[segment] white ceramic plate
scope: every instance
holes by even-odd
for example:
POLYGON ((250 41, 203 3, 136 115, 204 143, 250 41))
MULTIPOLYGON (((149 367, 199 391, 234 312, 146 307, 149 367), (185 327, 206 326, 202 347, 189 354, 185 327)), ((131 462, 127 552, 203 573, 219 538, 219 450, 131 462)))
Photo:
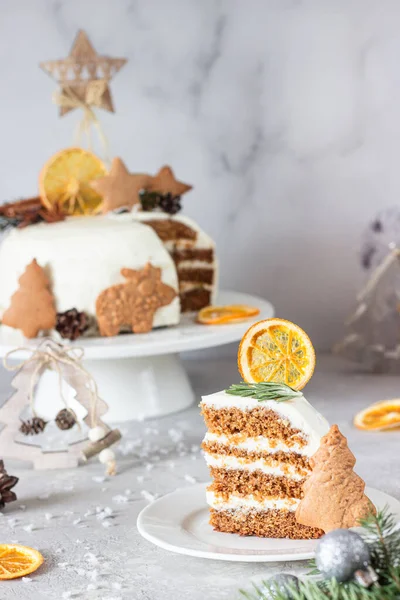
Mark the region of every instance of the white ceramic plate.
MULTIPOLYGON (((177 490, 157 500, 142 510, 138 517, 137 526, 141 535, 151 542, 167 550, 182 554, 211 559, 247 562, 271 562, 303 560, 313 558, 317 540, 299 540, 245 537, 234 534, 215 532, 208 523, 208 508, 205 501, 206 482, 191 487, 177 490)), ((400 519, 400 502, 387 494, 372 488, 367 488, 365 492, 379 510, 388 504, 389 509, 400 519)))
MULTIPOLYGON (((220 291, 216 303, 220 305, 233 304, 246 304, 260 308, 260 314, 255 317, 239 323, 222 325, 204 325, 196 323, 193 315, 183 315, 178 326, 157 329, 145 334, 127 334, 111 337, 79 338, 75 344, 84 349, 86 360, 152 356, 175 353, 213 347, 233 342, 238 341, 252 324, 260 320, 270 318, 274 315, 274 308, 267 300, 247 294, 231 291, 220 291)), ((19 331, 0 326, 0 357, 20 346, 37 348, 38 339, 26 340, 19 331)), ((20 356, 16 353, 13 358, 20 358, 25 356, 22 352, 20 356)))

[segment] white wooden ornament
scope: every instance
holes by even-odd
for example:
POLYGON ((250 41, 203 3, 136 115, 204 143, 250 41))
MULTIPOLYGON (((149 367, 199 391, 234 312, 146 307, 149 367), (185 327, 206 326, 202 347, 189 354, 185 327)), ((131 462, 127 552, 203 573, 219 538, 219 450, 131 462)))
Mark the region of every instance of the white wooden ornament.
MULTIPOLYGON (((20 442, 19 430, 21 423, 20 416, 26 407, 29 407, 31 382, 37 365, 32 361, 25 364, 16 374, 12 381, 12 386, 16 390, 0 408, 0 454, 2 458, 12 458, 32 462, 35 469, 69 468, 77 466, 82 455, 82 451, 88 444, 87 440, 81 441, 68 446, 66 450, 60 451, 43 451, 42 447, 20 442)), ((93 428, 92 417, 92 397, 88 384, 88 374, 60 361, 59 366, 62 378, 75 392, 75 399, 85 410, 85 415, 82 422, 89 428, 93 428)), ((47 351, 55 355, 65 352, 67 348, 50 339, 45 339, 35 350, 43 352, 47 351)), ((107 412, 108 406, 105 401, 97 397, 96 404, 96 425, 101 427, 105 433, 109 432, 109 428, 100 418, 107 412)), ((36 384, 42 375, 49 367, 44 366, 37 375, 36 384)))

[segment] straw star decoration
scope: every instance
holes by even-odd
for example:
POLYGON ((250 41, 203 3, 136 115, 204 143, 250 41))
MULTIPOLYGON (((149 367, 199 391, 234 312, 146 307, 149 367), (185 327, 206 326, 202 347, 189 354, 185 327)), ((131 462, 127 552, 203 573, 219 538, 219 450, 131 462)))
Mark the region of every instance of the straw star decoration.
POLYGON ((72 47, 69 56, 64 59, 40 62, 40 67, 60 84, 60 92, 56 98, 56 102, 60 107, 60 117, 75 109, 83 106, 101 108, 110 112, 114 112, 114 108, 109 83, 112 78, 128 61, 124 58, 114 58, 99 55, 92 45, 85 31, 79 30, 72 47))
POLYGON ((102 212, 105 213, 123 207, 131 208, 136 204, 140 204, 139 192, 147 188, 152 179, 150 175, 140 173, 136 174, 130 173, 124 163, 120 158, 113 158, 111 169, 108 175, 94 180, 90 183, 91 187, 97 191, 103 198, 102 212))

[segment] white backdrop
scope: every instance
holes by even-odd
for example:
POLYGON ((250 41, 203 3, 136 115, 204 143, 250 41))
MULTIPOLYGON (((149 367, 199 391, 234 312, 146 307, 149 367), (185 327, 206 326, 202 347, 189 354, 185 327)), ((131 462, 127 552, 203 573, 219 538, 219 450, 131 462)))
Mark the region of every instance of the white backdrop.
POLYGON ((4 200, 36 194, 38 170, 52 152, 70 144, 78 116, 76 112, 60 119, 50 97, 56 85, 37 66, 41 60, 66 57, 78 28, 85 28, 98 52, 130 59, 111 84, 117 113, 100 115, 114 154, 122 156, 131 170, 155 172, 163 163, 171 164, 180 178, 195 185, 195 190, 185 197, 185 212, 197 219, 218 242, 223 286, 264 295, 276 305, 278 314, 304 326, 318 345, 327 348, 337 337, 342 320, 350 308, 361 277, 357 254, 360 234, 377 209, 400 201, 400 4, 399 0, 110 0, 0 0, 0 73, 1 163, 0 198, 4 200))

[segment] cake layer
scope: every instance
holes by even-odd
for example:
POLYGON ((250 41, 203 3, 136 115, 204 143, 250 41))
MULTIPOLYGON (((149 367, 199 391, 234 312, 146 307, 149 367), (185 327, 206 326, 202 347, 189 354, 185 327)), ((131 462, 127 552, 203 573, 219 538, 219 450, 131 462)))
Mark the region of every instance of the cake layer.
POLYGON ((217 494, 227 495, 234 494, 241 496, 251 496, 261 499, 266 495, 281 498, 289 498, 302 499, 302 486, 304 478, 297 479, 282 475, 269 474, 259 470, 239 470, 210 467, 210 473, 213 479, 213 482, 209 489, 217 494))
POLYGON ((214 262, 214 250, 210 248, 211 249, 187 249, 175 250, 172 255, 175 264, 179 265, 188 261, 200 261, 207 264, 214 262))
POLYGON ((217 408, 206 405, 202 405, 202 412, 206 424, 210 432, 218 434, 234 434, 239 432, 245 433, 250 437, 264 436, 270 439, 279 440, 287 444, 295 443, 301 446, 305 446, 307 441, 304 437, 302 432, 298 429, 291 427, 288 421, 284 421, 278 414, 271 410, 258 404, 257 407, 250 410, 245 410, 235 407, 227 407, 217 408))
POLYGON ((261 512, 255 510, 246 512, 239 510, 220 510, 210 509, 210 525, 217 531, 229 533, 234 533, 245 536, 249 536, 254 535, 260 537, 280 538, 303 539, 318 539, 325 533, 321 530, 305 526, 297 523, 294 512, 282 510, 269 510, 261 512))
POLYGON ((210 507, 219 510, 239 509, 243 511, 254 509, 258 511, 273 510, 282 510, 294 512, 299 504, 300 499, 287 497, 283 498, 272 496, 255 495, 251 494, 244 496, 237 494, 227 494, 220 492, 213 491, 212 485, 207 489, 206 496, 206 500, 210 507))
POLYGON ((198 311, 207 306, 213 303, 212 295, 212 291, 201 286, 202 287, 192 287, 191 289, 187 290, 180 291, 180 296, 181 308, 182 312, 187 312, 198 311))
POLYGON ((214 279, 214 272, 212 268, 194 267, 190 268, 186 267, 187 268, 178 268, 178 276, 181 281, 186 281, 195 282, 199 283, 212 284, 214 279))
POLYGON ((144 215, 140 220, 145 224, 153 228, 159 237, 163 242, 172 241, 178 242, 182 240, 191 240, 195 241, 197 236, 195 229, 182 222, 179 220, 166 217, 161 219, 157 212, 155 217, 151 217, 145 213, 141 213, 144 215))
POLYGON ((206 462, 211 466, 225 466, 226 469, 230 463, 233 468, 241 468, 251 470, 253 466, 273 475, 273 470, 278 468, 283 472, 276 472, 275 474, 293 475, 296 473, 302 476, 310 471, 309 459, 307 457, 291 452, 278 451, 273 453, 261 452, 252 452, 244 449, 221 445, 215 442, 211 442, 203 441, 202 448, 204 450, 206 462))

